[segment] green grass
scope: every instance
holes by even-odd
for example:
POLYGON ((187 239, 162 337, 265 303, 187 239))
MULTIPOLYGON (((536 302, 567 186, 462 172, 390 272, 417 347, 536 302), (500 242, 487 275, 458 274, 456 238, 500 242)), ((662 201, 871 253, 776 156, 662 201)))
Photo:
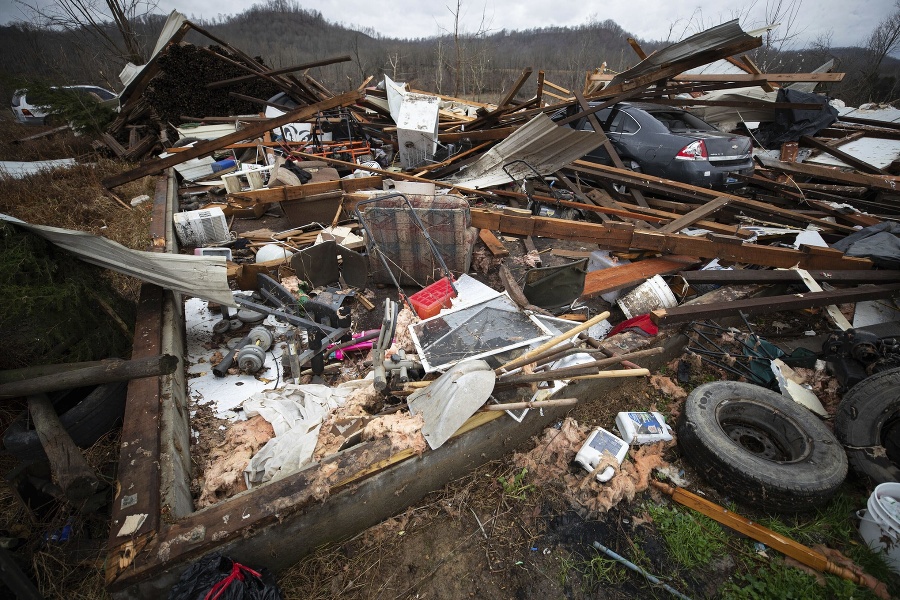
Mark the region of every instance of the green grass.
POLYGON ((560 567, 556 577, 562 588, 570 585, 575 588, 576 578, 580 584, 580 589, 584 592, 589 592, 603 586, 620 586, 627 580, 628 572, 626 568, 616 561, 597 553, 591 557, 581 557, 576 554, 565 556, 560 559, 560 567))
POLYGON ((512 478, 503 477, 503 476, 498 477, 498 481, 501 485, 506 496, 520 500, 525 500, 529 492, 533 490, 535 486, 525 483, 525 479, 528 473, 527 468, 523 468, 520 472, 514 474, 512 478))
POLYGON ((706 565, 725 551, 726 533, 718 523, 698 513, 674 506, 648 504, 647 511, 653 519, 654 526, 663 538, 673 560, 686 568, 693 568, 706 565))

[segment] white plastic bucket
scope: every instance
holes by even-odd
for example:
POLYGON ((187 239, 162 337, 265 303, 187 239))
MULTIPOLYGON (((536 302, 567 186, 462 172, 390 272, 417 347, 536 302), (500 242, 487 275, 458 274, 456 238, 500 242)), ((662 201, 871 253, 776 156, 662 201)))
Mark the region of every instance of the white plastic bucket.
POLYGON ((900 483, 891 482, 878 485, 868 499, 866 510, 859 511, 857 515, 860 519, 859 533, 868 546, 874 550, 883 551, 888 565, 895 573, 900 573, 900 522, 890 505, 891 501, 884 498, 900 499, 900 483))
POLYGON ((660 275, 655 275, 633 290, 623 298, 619 299, 617 303, 627 319, 646 314, 661 308, 670 308, 677 305, 677 300, 664 280, 660 275))

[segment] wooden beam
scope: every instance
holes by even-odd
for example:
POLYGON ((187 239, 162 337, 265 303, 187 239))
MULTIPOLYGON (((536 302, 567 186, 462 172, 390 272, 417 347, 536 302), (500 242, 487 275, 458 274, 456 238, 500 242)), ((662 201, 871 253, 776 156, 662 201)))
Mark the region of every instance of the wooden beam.
MULTIPOLYGON (((840 82, 844 77, 845 73, 774 73, 752 74, 690 74, 682 73, 667 77, 672 80, 682 82, 704 83, 715 82, 734 82, 755 83, 772 82, 783 83, 806 82, 840 82)), ((589 80, 598 82, 611 81, 615 75, 609 74, 591 74, 589 80)))
MULTIPOLYGON (((751 58, 747 55, 743 55, 741 59, 743 63, 746 67, 745 70, 747 70, 751 73, 757 75, 764 75, 751 58)), ((760 85, 767 92, 774 92, 775 88, 767 82, 760 85)))
POLYGON ((643 50, 639 44, 636 39, 630 37, 626 40, 637 55, 643 62, 648 56, 643 50))
POLYGON ((509 250, 505 246, 490 230, 484 229, 479 229, 479 237, 494 257, 504 257, 510 254, 509 250))
MULTIPOLYGON (((651 175, 624 170, 582 160, 575 160, 568 169, 581 173, 608 178, 632 186, 680 198, 712 200, 722 196, 729 196, 733 205, 738 205, 805 226, 811 223, 825 230, 834 230, 847 233, 855 232, 854 228, 799 214, 770 204, 712 190, 657 177, 651 175)), ((786 163, 764 159, 766 165, 770 162, 791 167, 786 163)), ((820 167, 816 169, 833 170, 820 167)), ((803 168, 812 168, 804 164, 803 168)))
MULTIPOLYGON (((315 61, 281 69, 265 71, 264 74, 270 77, 294 72, 316 67, 351 61, 352 57, 348 55, 315 61)), ((253 80, 259 76, 255 74, 240 76, 207 84, 207 89, 216 89, 237 83, 253 80)))
POLYGON ((807 146, 815 148, 840 160, 849 166, 868 174, 889 175, 885 171, 851 155, 850 155, 836 147, 813 137, 804 135, 800 137, 800 142, 807 146))
POLYGON ((674 254, 784 268, 788 268, 797 265, 805 269, 869 269, 872 265, 871 260, 847 257, 839 251, 827 249, 805 249, 799 250, 746 243, 739 239, 705 239, 681 235, 639 230, 625 223, 599 224, 531 216, 513 215, 474 207, 471 211, 473 226, 515 235, 530 235, 542 237, 591 243, 605 249, 621 251, 635 249, 668 254, 674 254))
POLYGON ((525 68, 520 76, 509 91, 503 97, 498 104, 498 110, 504 108, 510 104, 521 89, 522 87, 531 75, 534 70, 530 67, 525 68))
POLYGON ((654 104, 660 104, 674 106, 705 106, 732 107, 749 109, 792 110, 823 110, 827 105, 816 103, 797 103, 775 102, 748 100, 712 100, 690 99, 664 98, 640 98, 640 102, 654 104))
POLYGON ((676 233, 683 229, 692 225, 712 214, 716 212, 731 201, 731 198, 727 196, 721 196, 706 203, 683 216, 659 228, 659 231, 665 233, 676 233))
MULTIPOLYGON (((682 271, 678 273, 688 284, 714 284, 733 285, 783 283, 801 283, 801 278, 797 271, 789 269, 763 270, 731 269, 733 270, 710 270, 682 271)), ((886 283, 900 283, 900 271, 894 270, 809 270, 808 272, 815 281, 826 282, 833 284, 863 284, 886 283)))
POLYGON ((900 187, 900 177, 895 176, 854 173, 839 170, 839 169, 803 163, 787 163, 770 159, 762 158, 763 165, 767 168, 780 172, 803 175, 815 178, 823 179, 849 185, 860 185, 891 192, 896 192, 900 187))
POLYGON ((229 197, 238 199, 249 200, 265 204, 308 198, 336 191, 350 193, 365 189, 380 189, 382 180, 384 180, 379 176, 341 180, 327 181, 290 186, 252 190, 230 194, 229 197))
POLYGON ((362 97, 361 92, 353 91, 306 107, 302 107, 275 118, 254 123, 239 131, 211 140, 197 144, 189 150, 163 158, 120 174, 109 177, 103 180, 103 185, 108 188, 112 188, 145 176, 160 173, 165 169, 184 162, 192 158, 204 156, 222 148, 229 144, 256 137, 271 129, 296 121, 303 121, 322 111, 337 107, 351 104, 362 97))
POLYGON ((747 315, 765 314, 787 310, 797 310, 836 304, 851 303, 888 298, 900 292, 900 283, 871 286, 863 286, 835 291, 752 298, 732 301, 726 304, 700 305, 685 305, 677 307, 652 311, 651 318, 658 326, 688 322, 700 319, 712 319, 734 315, 741 312, 747 315))
POLYGON ((587 273, 581 299, 591 298, 609 292, 618 290, 642 283, 647 279, 656 275, 663 275, 675 273, 684 269, 686 265, 694 265, 699 261, 693 257, 677 256, 668 256, 664 258, 650 258, 631 263, 594 271, 587 273))

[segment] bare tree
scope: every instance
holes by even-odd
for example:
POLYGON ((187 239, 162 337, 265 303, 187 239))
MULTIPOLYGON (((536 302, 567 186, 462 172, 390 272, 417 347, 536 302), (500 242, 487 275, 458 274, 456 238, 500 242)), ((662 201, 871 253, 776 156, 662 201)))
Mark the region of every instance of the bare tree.
POLYGON ((145 62, 145 55, 134 27, 135 20, 152 12, 156 7, 156 0, 57 0, 45 6, 30 3, 24 0, 15 1, 25 7, 39 26, 69 32, 100 43, 107 51, 122 59, 138 64, 145 62))
MULTIPOLYGON (((481 86, 487 67, 488 58, 486 45, 478 42, 483 42, 489 31, 489 24, 483 9, 480 24, 474 33, 466 33, 460 21, 462 14, 462 0, 457 0, 454 7, 447 7, 453 18, 453 30, 442 29, 449 34, 453 41, 453 62, 447 66, 454 73, 454 96, 466 95, 467 80, 475 87, 481 86), (473 82, 471 78, 476 78, 478 82, 473 82)), ((442 64, 437 66, 442 69, 442 64)))
POLYGON ((862 74, 863 89, 867 99, 871 101, 880 100, 875 97, 879 82, 879 72, 884 59, 900 47, 900 0, 896 0, 894 13, 888 16, 877 25, 865 43, 866 55, 866 63, 863 67, 862 74))

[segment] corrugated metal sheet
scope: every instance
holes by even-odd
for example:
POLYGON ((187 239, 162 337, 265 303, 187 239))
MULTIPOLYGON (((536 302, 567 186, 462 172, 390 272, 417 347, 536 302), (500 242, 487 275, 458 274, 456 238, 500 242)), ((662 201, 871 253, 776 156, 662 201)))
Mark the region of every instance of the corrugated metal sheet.
POLYGON ((225 258, 135 251, 110 240, 84 232, 31 224, 7 215, 0 214, 0 219, 33 232, 56 245, 90 263, 141 279, 168 289, 229 306, 237 306, 228 285, 225 258))
POLYGON ((639 63, 634 67, 618 75, 611 80, 608 87, 612 87, 619 84, 654 72, 660 69, 691 57, 702 52, 714 50, 746 40, 754 39, 739 26, 739 21, 736 19, 711 28, 682 40, 655 53, 639 63))
MULTIPOLYGON (((540 114, 503 141, 483 154, 481 158, 454 176, 443 181, 474 189, 479 189, 510 182, 510 177, 503 169, 503 165, 522 159, 543 175, 549 175, 601 145, 602 141, 599 135, 592 131, 580 131, 564 126, 560 127, 546 115, 540 114)), ((534 176, 534 171, 518 162, 510 167, 510 173, 517 179, 534 176)))

